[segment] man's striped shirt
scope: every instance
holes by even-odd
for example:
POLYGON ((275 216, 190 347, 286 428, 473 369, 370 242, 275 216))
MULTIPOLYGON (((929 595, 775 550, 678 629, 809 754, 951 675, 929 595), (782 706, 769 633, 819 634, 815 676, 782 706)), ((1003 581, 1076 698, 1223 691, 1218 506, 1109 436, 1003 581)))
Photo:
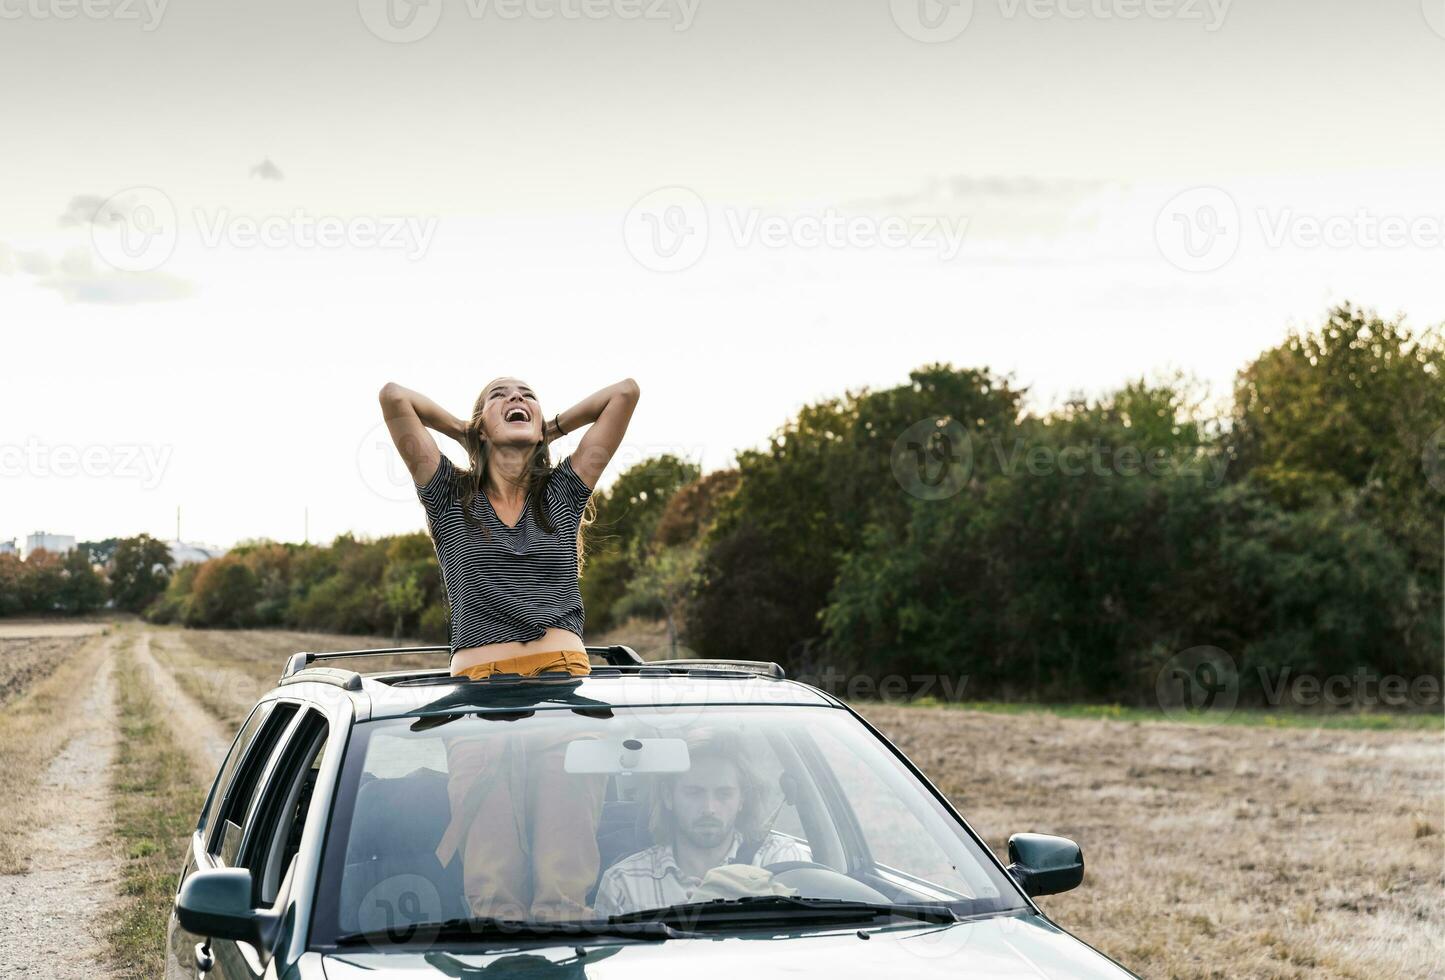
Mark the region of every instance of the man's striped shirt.
MULTIPOLYGON (((601 878, 594 904, 594 911, 599 917, 660 908, 688 902, 703 879, 686 875, 679 867, 670 844, 658 844, 614 863, 601 878)), ((751 866, 760 867, 784 861, 809 861, 813 858, 808 844, 774 832, 769 832, 750 862, 751 866)), ((726 864, 735 861, 743 839, 735 830, 731 846, 722 863, 726 864)))
POLYGON ((496 642, 535 640, 543 636, 547 627, 559 627, 583 636, 585 616, 578 578, 577 533, 584 507, 593 491, 574 470, 569 456, 553 467, 551 479, 547 482, 544 505, 554 527, 551 535, 542 529, 531 509, 532 490, 514 527, 501 522, 483 491, 473 495, 471 514, 492 533, 488 541, 464 519, 459 498, 450 492, 455 466, 444 453, 433 477, 416 488, 428 520, 451 609, 451 651, 496 642))

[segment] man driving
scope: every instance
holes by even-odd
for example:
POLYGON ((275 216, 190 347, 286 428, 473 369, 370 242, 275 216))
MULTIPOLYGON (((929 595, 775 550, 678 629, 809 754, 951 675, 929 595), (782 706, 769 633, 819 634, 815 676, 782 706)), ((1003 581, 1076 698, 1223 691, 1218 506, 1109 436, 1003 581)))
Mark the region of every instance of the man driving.
MULTIPOLYGON (((655 785, 649 826, 656 845, 615 862, 601 878, 593 908, 599 917, 669 906, 691 901, 705 878, 709 878, 708 898, 720 876, 708 873, 730 863, 760 868, 779 862, 812 860, 808 845, 769 830, 770 816, 762 813, 763 801, 760 781, 734 737, 718 733, 689 738, 690 769, 661 778, 655 785)), ((732 888, 759 886, 770 876, 754 870, 731 884, 732 888)))

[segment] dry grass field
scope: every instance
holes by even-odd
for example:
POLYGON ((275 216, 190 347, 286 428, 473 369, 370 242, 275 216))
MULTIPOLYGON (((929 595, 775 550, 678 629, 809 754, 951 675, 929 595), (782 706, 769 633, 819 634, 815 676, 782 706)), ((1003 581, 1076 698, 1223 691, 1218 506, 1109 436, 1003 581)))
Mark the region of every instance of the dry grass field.
MULTIPOLYGON (((1147 978, 1445 978, 1445 736, 1420 727, 1379 731, 1060 717, 1049 712, 991 713, 953 708, 858 704, 861 712, 902 747, 1001 855, 1010 832, 1035 831, 1075 838, 1085 850, 1086 882, 1078 891, 1040 901, 1062 925, 1147 978)), ((192 810, 214 771, 210 766, 259 693, 273 685, 287 656, 296 651, 391 646, 390 639, 286 631, 191 631, 129 622, 102 634, 104 623, 74 632, 0 625, 0 785, 8 804, 0 811, 0 908, 18 893, 35 854, 64 826, 65 810, 46 796, 69 740, 98 737, 97 725, 124 732, 107 787, 114 819, 106 826, 121 873, 97 877, 92 898, 112 922, 110 964, 55 964, 52 954, 12 947, 18 960, 27 955, 47 955, 47 976, 148 976, 192 810), (117 689, 94 702, 87 729, 65 711, 67 694, 103 682, 117 689), (114 658, 97 673, 97 658, 114 658)), ((665 655, 655 630, 634 644, 651 656, 665 655)), ((99 851, 41 862, 100 862, 99 851)), ((351 661, 362 670, 381 668, 378 662, 351 661)), ((416 657, 413 662, 438 665, 444 658, 416 657)))

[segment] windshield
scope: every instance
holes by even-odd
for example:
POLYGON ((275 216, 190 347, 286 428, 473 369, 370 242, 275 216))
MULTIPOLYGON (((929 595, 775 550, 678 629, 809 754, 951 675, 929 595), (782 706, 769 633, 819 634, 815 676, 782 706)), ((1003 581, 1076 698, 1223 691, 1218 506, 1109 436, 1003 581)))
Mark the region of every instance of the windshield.
POLYGON ((545 709, 378 720, 357 725, 349 746, 322 863, 312 944, 409 940, 421 927, 456 920, 556 923, 640 921, 705 901, 710 912, 753 910, 773 923, 835 911, 917 906, 916 913, 971 915, 1026 907, 1017 889, 888 747, 845 711, 826 707, 709 705, 660 708, 545 709))

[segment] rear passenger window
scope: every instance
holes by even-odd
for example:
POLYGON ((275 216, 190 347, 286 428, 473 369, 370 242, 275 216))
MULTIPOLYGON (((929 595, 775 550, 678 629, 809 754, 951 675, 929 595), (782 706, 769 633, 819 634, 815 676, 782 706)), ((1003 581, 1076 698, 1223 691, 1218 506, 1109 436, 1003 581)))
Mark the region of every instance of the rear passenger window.
POLYGON ((308 710, 289 738, 267 780, 247 834, 244 857, 237 864, 253 871, 253 903, 259 906, 271 905, 276 899, 281 882, 297 847, 326 744, 328 729, 325 717, 318 711, 308 710))
POLYGON ((234 866, 241 842, 243 828, 262 775, 274 747, 297 713, 299 706, 291 702, 278 702, 260 727, 258 734, 236 770, 234 778, 222 796, 215 827, 210 830, 208 850, 225 866, 234 866))
POLYGON ((210 790, 197 826, 197 831, 203 831, 209 826, 214 815, 219 799, 229 785, 240 760, 245 754, 261 725, 277 702, 267 701, 256 706, 241 728, 210 790))

